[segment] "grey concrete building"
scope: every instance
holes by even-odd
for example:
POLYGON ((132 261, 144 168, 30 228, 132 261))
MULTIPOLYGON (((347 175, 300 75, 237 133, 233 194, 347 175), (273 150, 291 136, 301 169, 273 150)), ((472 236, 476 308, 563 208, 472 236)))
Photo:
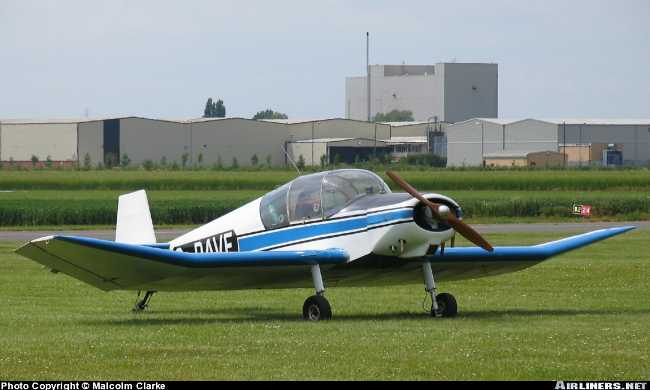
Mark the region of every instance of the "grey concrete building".
MULTIPOLYGON (((434 65, 370 65, 370 117, 374 117, 377 113, 385 113, 395 110, 412 110, 415 121, 428 121, 435 117, 442 122, 457 122, 476 117, 498 117, 498 65, 486 63, 438 63, 434 65)), ((346 78, 345 112, 347 119, 368 120, 368 109, 367 76, 346 78)))
POLYGON ((488 118, 476 118, 450 125, 447 129, 447 166, 478 166, 483 164, 485 157, 498 153, 524 153, 546 151, 562 152, 567 154, 566 166, 595 165, 603 165, 603 150, 614 149, 622 152, 622 165, 647 165, 650 158, 650 119, 584 119, 576 118, 554 119, 532 119, 512 120, 488 118))

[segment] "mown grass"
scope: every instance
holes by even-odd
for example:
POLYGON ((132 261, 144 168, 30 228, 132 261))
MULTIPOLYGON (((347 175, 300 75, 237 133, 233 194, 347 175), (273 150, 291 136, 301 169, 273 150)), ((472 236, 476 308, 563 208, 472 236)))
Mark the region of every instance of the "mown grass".
MULTIPOLYGON (((269 190, 296 177, 296 172, 287 170, 231 171, 153 171, 133 170, 65 171, 50 170, 46 171, 0 171, 0 190, 33 189, 109 189, 130 190, 142 188, 154 190, 269 190)), ((422 171, 410 170, 400 171, 401 175, 417 188, 431 190, 601 190, 621 189, 650 190, 650 169, 618 170, 457 170, 431 169, 422 171)), ((376 172, 384 176, 383 169, 376 172)), ((394 186, 388 179, 389 185, 394 186)))
MULTIPOLYGON (((640 220, 650 218, 650 193, 643 191, 444 191, 460 203, 468 220, 481 221, 491 221, 533 218, 548 220, 570 221, 577 219, 570 213, 573 202, 593 205, 593 220, 640 220)), ((42 190, 34 191, 21 190, 14 192, 0 193, 0 226, 79 225, 111 225, 115 223, 117 208, 117 197, 126 191, 112 190, 88 190, 64 191, 42 190)), ((157 225, 175 225, 179 224, 194 225, 208 222, 264 194, 262 190, 243 190, 237 191, 148 191, 153 221, 157 225)))
MULTIPOLYGON (((421 309, 423 290, 420 279, 407 286, 329 289, 326 293, 334 308, 334 320, 324 323, 306 323, 300 320, 300 307, 311 290, 173 293, 160 293, 154 297, 150 311, 136 316, 129 312, 136 296, 122 292, 104 293, 64 275, 47 273, 40 266, 11 253, 17 243, 0 242, 0 379, 446 379, 535 379, 646 380, 650 374, 650 311, 650 262, 646 254, 650 230, 629 233, 560 257, 521 272, 484 279, 440 283, 441 290, 452 292, 459 300, 460 312, 456 319, 430 319, 421 309)), ((536 243, 565 236, 560 233, 538 234, 490 234, 487 239, 498 245, 536 243)))

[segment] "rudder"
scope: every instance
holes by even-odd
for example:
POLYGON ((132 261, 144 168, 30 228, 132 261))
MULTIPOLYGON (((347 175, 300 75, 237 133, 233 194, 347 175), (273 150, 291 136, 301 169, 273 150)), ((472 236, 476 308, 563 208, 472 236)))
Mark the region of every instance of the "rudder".
POLYGON ((118 201, 118 207, 115 242, 133 244, 156 244, 156 239, 145 189, 119 196, 118 201))

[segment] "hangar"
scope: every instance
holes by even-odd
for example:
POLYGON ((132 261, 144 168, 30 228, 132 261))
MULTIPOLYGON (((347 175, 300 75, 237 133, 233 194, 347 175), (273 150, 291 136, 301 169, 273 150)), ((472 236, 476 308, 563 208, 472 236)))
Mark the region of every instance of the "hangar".
POLYGON ((452 124, 447 129, 447 166, 478 166, 486 164, 486 157, 492 157, 495 153, 524 155, 531 152, 556 152, 565 153, 565 166, 574 166, 605 165, 608 153, 616 152, 621 154, 620 165, 647 165, 650 160, 650 119, 581 119, 577 118, 557 119, 526 119, 514 120, 490 118, 478 118, 452 124))
POLYGON ((317 166, 321 165, 321 161, 329 163, 352 163, 390 154, 391 148, 389 144, 381 140, 377 140, 368 138, 324 138, 320 139, 315 139, 292 141, 288 143, 288 153, 294 161, 298 161, 302 156, 306 166, 317 166))
POLYGON ((148 161, 182 165, 233 165, 235 158, 240 166, 269 162, 273 166, 287 165, 286 151, 296 158, 302 154, 307 165, 320 165, 321 155, 334 156, 328 153, 318 154, 310 144, 306 153, 304 143, 327 143, 341 151, 342 143, 357 139, 356 153, 364 155, 358 145, 372 140, 373 155, 376 155, 374 140, 382 141, 395 160, 410 153, 432 153, 447 158, 448 166, 479 166, 486 163, 486 159, 509 155, 521 159, 531 152, 558 152, 564 154, 564 166, 613 165, 647 165, 650 158, 650 119, 529 119, 513 120, 489 118, 478 118, 452 124, 420 121, 416 122, 378 123, 338 118, 302 120, 254 120, 242 118, 205 118, 176 120, 156 119, 132 116, 115 118, 48 120, 0 120, 0 161, 32 166, 35 159, 41 166, 46 160, 53 165, 116 165, 125 155, 134 166, 148 161))
POLYGON ((41 162, 49 159, 54 162, 68 162, 68 165, 78 160, 78 143, 77 124, 76 120, 61 119, 54 121, 26 120, 0 120, 0 161, 32 164, 32 159, 35 155, 41 162))
POLYGON ((427 139, 423 136, 407 136, 405 137, 394 137, 386 139, 363 138, 359 137, 310 139, 287 142, 287 153, 294 162, 300 161, 301 156, 306 166, 318 166, 324 163, 353 163, 377 158, 378 159, 385 158, 396 161, 411 154, 427 154, 427 139))
MULTIPOLYGON (((90 163, 93 167, 99 164, 114 166, 126 155, 132 165, 138 165, 148 161, 195 165, 206 165, 221 164, 227 167, 232 165, 236 158, 238 166, 252 165, 256 161, 282 167, 287 163, 285 151, 288 143, 307 139, 338 138, 390 139, 394 125, 336 118, 305 120, 254 120, 242 118, 204 118, 181 120, 154 119, 133 116, 115 118, 52 120, 0 120, 0 161, 31 166, 33 157, 42 162, 48 159, 59 165, 69 165, 90 163)), ((422 136, 422 126, 407 126, 395 131, 402 136, 422 136)), ((314 164, 320 164, 319 158, 315 158, 314 164)))

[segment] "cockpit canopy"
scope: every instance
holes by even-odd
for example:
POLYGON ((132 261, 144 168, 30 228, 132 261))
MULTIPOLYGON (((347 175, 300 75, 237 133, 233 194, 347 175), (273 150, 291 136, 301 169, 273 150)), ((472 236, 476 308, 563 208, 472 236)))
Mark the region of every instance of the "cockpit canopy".
POLYGON ((354 201, 366 195, 390 193, 390 189, 379 176, 369 171, 354 169, 344 169, 317 173, 299 177, 262 197, 260 209, 262 221, 266 229, 274 229, 286 226, 294 222, 300 222, 319 219, 327 219, 341 210, 354 201))

